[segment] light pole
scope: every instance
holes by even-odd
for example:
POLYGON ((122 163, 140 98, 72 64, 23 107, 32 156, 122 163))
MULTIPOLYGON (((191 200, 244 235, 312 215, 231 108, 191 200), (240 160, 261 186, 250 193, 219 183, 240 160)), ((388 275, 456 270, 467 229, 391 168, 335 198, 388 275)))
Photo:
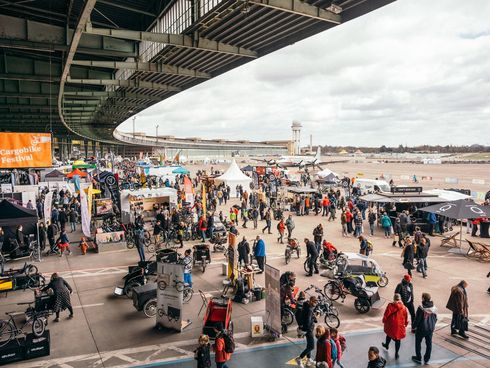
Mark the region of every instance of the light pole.
POLYGON ((133 140, 135 137, 135 124, 136 116, 134 116, 133 119, 133 140))

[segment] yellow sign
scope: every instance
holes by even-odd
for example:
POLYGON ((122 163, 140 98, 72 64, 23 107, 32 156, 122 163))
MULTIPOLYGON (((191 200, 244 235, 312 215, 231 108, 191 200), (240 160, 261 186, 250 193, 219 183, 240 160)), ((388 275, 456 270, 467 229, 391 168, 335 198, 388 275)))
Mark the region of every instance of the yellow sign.
POLYGON ((0 168, 22 168, 45 167, 52 167, 51 133, 0 133, 0 168))

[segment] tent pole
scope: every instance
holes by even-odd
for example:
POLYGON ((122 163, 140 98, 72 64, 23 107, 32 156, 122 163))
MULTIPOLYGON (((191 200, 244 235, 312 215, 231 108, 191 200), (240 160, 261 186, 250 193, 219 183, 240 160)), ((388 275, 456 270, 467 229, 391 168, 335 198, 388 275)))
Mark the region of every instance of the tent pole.
POLYGON ((38 254, 37 261, 40 262, 41 262, 41 252, 40 245, 39 228, 39 221, 38 221, 36 226, 37 236, 37 248, 38 254))

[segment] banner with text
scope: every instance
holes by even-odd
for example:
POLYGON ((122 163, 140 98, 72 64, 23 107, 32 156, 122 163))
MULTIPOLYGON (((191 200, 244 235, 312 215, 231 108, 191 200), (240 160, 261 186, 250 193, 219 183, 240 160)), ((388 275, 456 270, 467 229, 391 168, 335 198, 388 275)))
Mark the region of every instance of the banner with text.
POLYGON ((280 271, 277 269, 267 264, 265 266, 265 285, 267 294, 266 303, 266 322, 275 333, 280 334, 282 329, 281 328, 281 315, 280 292, 280 271))
POLYGON ((0 168, 22 168, 45 167, 52 167, 51 133, 0 133, 0 168))

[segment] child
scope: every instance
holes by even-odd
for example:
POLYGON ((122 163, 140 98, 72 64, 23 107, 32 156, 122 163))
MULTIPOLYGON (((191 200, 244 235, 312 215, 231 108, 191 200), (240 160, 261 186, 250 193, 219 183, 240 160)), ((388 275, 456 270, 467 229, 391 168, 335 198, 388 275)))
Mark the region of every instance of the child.
POLYGON ((70 243, 66 234, 66 231, 63 229, 59 238, 57 241, 57 245, 60 250, 60 257, 62 257, 64 251, 67 251, 69 256, 71 253, 71 251, 69 245, 70 243))
POLYGON ((337 349, 337 358, 334 362, 333 360, 333 365, 334 367, 336 363, 340 368, 344 368, 340 361, 343 353, 345 351, 346 347, 346 342, 345 337, 339 334, 337 329, 335 328, 330 328, 330 333, 331 339, 335 342, 337 349))
POLYGON ((86 241, 86 238, 82 236, 79 246, 83 255, 86 255, 87 251, 89 247, 86 241))
POLYGON ((195 355, 195 360, 197 360, 197 368, 210 368, 211 366, 210 350, 209 337, 206 335, 201 335, 198 340, 199 344, 198 348, 194 351, 195 355))

